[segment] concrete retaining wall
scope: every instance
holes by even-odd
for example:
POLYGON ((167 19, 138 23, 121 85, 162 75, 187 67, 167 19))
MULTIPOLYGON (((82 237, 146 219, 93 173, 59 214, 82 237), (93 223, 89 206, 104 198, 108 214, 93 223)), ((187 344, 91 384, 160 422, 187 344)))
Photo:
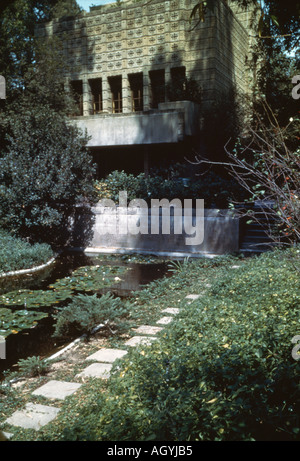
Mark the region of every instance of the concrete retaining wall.
MULTIPOLYGON (((233 253, 239 251, 239 219, 233 215, 231 211, 210 209, 202 210, 202 214, 195 209, 191 210, 183 209, 180 218, 171 211, 170 217, 163 215, 160 207, 159 214, 155 214, 152 209, 142 209, 138 207, 127 208, 126 215, 122 209, 117 207, 111 208, 97 206, 91 210, 92 223, 90 227, 89 237, 84 244, 77 245, 85 248, 86 253, 138 253, 145 254, 189 256, 218 255, 233 253)), ((85 231, 84 226, 86 221, 80 212, 75 220, 74 227, 74 235, 78 236, 83 235, 85 231)))

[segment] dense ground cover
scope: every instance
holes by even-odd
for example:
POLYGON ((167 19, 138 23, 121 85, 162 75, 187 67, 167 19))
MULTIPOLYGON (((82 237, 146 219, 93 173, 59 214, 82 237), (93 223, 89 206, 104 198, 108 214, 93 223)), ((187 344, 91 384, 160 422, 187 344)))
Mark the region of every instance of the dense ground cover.
MULTIPOLYGON (((132 296, 126 303, 131 305, 132 318, 136 324, 154 324, 162 316, 162 308, 177 307, 181 309, 171 324, 164 329, 152 345, 133 348, 121 361, 115 364, 110 379, 106 382, 92 378, 82 386, 79 392, 61 404, 61 410, 55 421, 37 433, 22 431, 16 437, 21 440, 97 440, 101 441, 146 440, 299 440, 299 412, 300 408, 299 363, 292 355, 292 338, 300 332, 299 305, 300 294, 299 279, 299 249, 295 248, 285 251, 276 251, 249 259, 222 257, 214 259, 188 260, 171 265, 174 275, 154 282, 132 296), (202 295, 190 303, 185 296, 192 293, 202 295)), ((75 379, 72 375, 63 378, 75 379)), ((118 344, 122 348, 122 337, 118 344)))
MULTIPOLYGON (((148 308, 157 303, 170 305, 170 291, 173 287, 172 305, 180 306, 182 310, 175 323, 169 328, 160 342, 156 343, 146 352, 137 351, 126 359, 122 372, 116 372, 109 385, 106 393, 101 395, 93 405, 93 413, 88 408, 82 409, 82 417, 77 427, 83 437, 92 432, 94 438, 102 440, 132 440, 152 438, 158 440, 219 440, 299 439, 299 365, 291 356, 291 338, 299 332, 299 272, 295 266, 298 254, 291 252, 269 254, 245 262, 238 268, 229 268, 230 260, 206 263, 197 261, 186 265, 174 278, 164 294, 159 281, 155 289, 148 291, 148 308), (186 286, 192 292, 201 293, 205 264, 214 279, 212 285, 204 296, 188 305, 182 299, 186 286)), ((144 294, 137 302, 141 302, 144 294)))
POLYGON ((47 244, 42 243, 30 244, 25 240, 17 238, 8 232, 0 229, 0 274, 12 271, 31 268, 48 262, 54 255, 51 247, 47 244))

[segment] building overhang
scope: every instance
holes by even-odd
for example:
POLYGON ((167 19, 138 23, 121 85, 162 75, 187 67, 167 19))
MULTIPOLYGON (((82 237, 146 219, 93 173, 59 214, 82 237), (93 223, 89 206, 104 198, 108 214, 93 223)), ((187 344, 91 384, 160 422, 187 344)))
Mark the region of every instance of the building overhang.
POLYGON ((79 128, 89 136, 88 147, 120 146, 133 145, 143 145, 169 143, 177 143, 184 140, 187 136, 196 136, 199 131, 200 110, 199 105, 189 101, 178 101, 174 102, 168 102, 159 104, 158 109, 152 110, 145 112, 113 114, 105 113, 89 116, 73 117, 70 122, 76 124, 79 128))

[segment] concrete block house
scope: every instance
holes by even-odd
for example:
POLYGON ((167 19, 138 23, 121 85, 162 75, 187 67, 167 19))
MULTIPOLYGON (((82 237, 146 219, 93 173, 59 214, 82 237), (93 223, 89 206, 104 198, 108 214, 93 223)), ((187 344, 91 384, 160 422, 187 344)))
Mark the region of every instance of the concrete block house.
POLYGON ((55 35, 61 39, 63 53, 66 64, 65 74, 66 88, 72 88, 77 100, 77 112, 71 116, 71 120, 87 131, 91 138, 88 145, 99 167, 99 175, 103 176, 111 170, 116 169, 132 172, 148 171, 149 167, 160 164, 163 159, 181 159, 201 144, 201 129, 204 109, 209 107, 219 94, 224 94, 232 88, 242 93, 249 93, 252 78, 246 66, 250 54, 253 31, 251 27, 251 12, 238 9, 233 1, 217 0, 212 3, 213 9, 206 8, 205 21, 196 25, 197 19, 190 20, 190 14, 198 0, 129 0, 124 2, 91 7, 89 12, 83 12, 75 17, 66 17, 36 26, 36 36, 41 37, 55 35))

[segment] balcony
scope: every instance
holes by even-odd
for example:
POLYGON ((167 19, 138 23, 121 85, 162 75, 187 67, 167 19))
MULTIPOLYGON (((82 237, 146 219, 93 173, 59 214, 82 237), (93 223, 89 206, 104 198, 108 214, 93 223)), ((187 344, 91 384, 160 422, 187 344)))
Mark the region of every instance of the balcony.
POLYGON ((88 143, 88 147, 143 145, 167 143, 177 143, 184 140, 185 138, 197 135, 199 131, 200 110, 199 105, 189 101, 178 101, 174 102, 169 102, 159 103, 157 109, 141 112, 119 113, 114 114, 108 113, 102 113, 86 116, 80 116, 72 118, 71 122, 76 124, 83 131, 87 130, 87 133, 91 138, 88 143))

